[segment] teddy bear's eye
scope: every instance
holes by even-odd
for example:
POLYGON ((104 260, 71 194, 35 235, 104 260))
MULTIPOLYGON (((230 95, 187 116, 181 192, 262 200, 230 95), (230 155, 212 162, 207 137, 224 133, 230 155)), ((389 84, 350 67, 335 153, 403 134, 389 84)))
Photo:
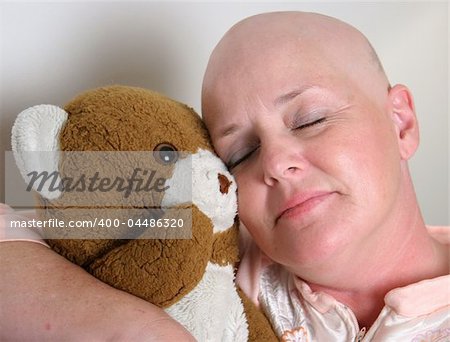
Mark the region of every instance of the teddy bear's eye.
POLYGON ((158 145, 155 148, 153 153, 156 160, 160 163, 164 165, 172 164, 176 162, 178 158, 178 153, 176 148, 172 145, 168 143, 162 143, 158 145))

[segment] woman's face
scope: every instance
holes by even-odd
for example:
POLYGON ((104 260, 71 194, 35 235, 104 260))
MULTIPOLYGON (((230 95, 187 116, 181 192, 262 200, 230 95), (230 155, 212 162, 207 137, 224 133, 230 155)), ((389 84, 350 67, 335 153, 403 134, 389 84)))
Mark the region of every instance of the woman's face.
POLYGON ((204 114, 216 151, 235 176, 238 186, 239 215, 258 245, 269 257, 293 270, 314 266, 343 254, 353 255, 369 244, 375 231, 389 220, 390 211, 394 208, 400 180, 400 158, 394 124, 386 109, 388 87, 374 91, 379 98, 370 98, 353 76, 349 77, 342 69, 331 66, 325 60, 303 53, 303 59, 288 53, 261 58, 254 58, 252 63, 239 65, 217 80, 207 99, 204 114))

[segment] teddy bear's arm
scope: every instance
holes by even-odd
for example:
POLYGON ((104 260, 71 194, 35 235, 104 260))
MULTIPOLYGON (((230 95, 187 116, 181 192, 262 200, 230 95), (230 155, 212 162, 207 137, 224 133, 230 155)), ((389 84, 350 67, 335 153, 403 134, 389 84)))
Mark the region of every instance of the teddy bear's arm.
POLYGON ((268 319, 263 313, 244 293, 241 289, 238 289, 238 292, 242 300, 244 306, 244 310, 247 317, 249 333, 249 337, 248 341, 253 342, 263 341, 267 342, 274 341, 279 341, 274 332, 268 319))

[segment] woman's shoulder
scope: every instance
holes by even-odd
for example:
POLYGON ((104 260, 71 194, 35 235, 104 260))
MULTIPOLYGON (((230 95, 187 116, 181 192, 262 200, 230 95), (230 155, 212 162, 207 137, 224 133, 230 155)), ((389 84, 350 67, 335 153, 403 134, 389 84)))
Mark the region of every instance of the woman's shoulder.
POLYGON ((450 245, 450 226, 443 226, 427 225, 426 227, 431 237, 432 237, 440 243, 446 245, 450 245))

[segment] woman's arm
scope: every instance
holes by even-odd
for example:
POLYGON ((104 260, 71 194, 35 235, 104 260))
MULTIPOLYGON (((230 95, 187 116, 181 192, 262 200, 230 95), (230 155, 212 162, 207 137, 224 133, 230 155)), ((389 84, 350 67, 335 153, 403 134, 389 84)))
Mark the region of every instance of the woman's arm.
POLYGON ((58 341, 175 341, 195 341, 193 337, 178 323, 172 319, 161 309, 143 300, 113 288, 99 281, 79 267, 71 263, 48 248, 38 243, 17 241, 0 242, 0 340, 11 341, 35 340, 58 341))

